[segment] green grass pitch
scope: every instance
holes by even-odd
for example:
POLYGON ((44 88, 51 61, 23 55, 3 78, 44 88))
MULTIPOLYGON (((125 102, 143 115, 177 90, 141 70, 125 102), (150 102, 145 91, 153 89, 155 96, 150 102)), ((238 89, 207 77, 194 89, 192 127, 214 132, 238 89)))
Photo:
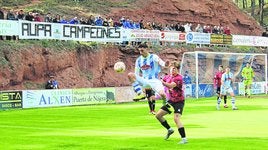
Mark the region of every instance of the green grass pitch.
MULTIPOLYGON (((0 111, 0 149, 3 150, 63 150, 86 150, 90 149, 95 150, 113 150, 151 150, 196 149, 212 150, 227 149, 225 150, 238 149, 252 150, 261 149, 267 149, 268 145, 268 95, 262 95, 249 99, 242 97, 237 97, 237 105, 240 110, 234 111, 230 108, 222 108, 218 112, 215 107, 216 103, 215 97, 211 98, 204 98, 197 100, 187 99, 182 119, 185 127, 189 143, 182 145, 176 144, 181 140, 177 131, 166 142, 164 138, 166 131, 160 124, 153 115, 148 114, 148 103, 144 101, 133 103, 82 106, 68 107, 44 108, 0 111)), ((175 129, 173 114, 166 117, 171 126, 175 129)), ((158 101, 156 105, 158 110, 162 102, 158 101)), ((228 101, 230 107, 230 98, 228 101)))

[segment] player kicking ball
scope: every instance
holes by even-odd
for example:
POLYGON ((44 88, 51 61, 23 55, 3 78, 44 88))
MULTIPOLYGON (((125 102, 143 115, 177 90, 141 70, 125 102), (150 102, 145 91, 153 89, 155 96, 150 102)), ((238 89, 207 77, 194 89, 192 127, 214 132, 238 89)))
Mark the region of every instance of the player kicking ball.
POLYGON ((229 93, 231 97, 232 110, 236 110, 238 109, 235 104, 235 96, 233 91, 232 84, 234 80, 233 78, 233 76, 234 78, 233 73, 230 72, 230 68, 228 65, 225 70, 225 73, 222 74, 221 83, 220 97, 218 99, 216 107, 217 110, 220 110, 220 105, 222 97, 227 95, 227 93, 229 93))

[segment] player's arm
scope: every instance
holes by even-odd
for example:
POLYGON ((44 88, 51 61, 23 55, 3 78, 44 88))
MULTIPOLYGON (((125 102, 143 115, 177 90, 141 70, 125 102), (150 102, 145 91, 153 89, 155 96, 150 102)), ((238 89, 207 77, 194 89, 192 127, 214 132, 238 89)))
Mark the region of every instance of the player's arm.
POLYGON ((217 79, 217 74, 216 74, 213 79, 214 87, 216 87, 217 79))
POLYGON ((141 71, 140 67, 139 66, 139 58, 138 58, 135 63, 135 66, 134 71, 136 75, 139 75, 141 71))
POLYGON ((171 89, 172 88, 177 87, 181 87, 182 89, 183 80, 181 79, 176 78, 170 83, 162 81, 163 85, 171 89))
POLYGON ((162 60, 159 56, 155 55, 154 54, 154 59, 160 66, 164 67, 168 67, 170 63, 171 62, 167 61, 166 62, 162 60))
POLYGON ((246 79, 245 74, 246 76, 245 72, 245 66, 242 70, 242 76, 245 81, 245 77, 246 79))
POLYGON ((255 76, 255 74, 252 68, 251 70, 252 78, 256 77, 255 76))
POLYGON ((221 85, 224 86, 225 74, 223 74, 221 78, 221 85))

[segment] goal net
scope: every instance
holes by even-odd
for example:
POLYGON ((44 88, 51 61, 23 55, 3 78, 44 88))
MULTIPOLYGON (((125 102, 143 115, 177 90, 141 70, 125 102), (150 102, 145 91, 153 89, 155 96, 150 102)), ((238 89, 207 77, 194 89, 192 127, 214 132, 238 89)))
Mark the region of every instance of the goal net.
POLYGON ((244 95, 244 86, 242 82, 242 77, 241 73, 244 66, 245 67, 247 62, 250 62, 253 69, 255 73, 255 78, 253 82, 252 89, 253 94, 267 93, 267 75, 268 77, 267 70, 267 54, 249 53, 232 53, 214 52, 210 52, 196 51, 194 52, 186 52, 183 54, 180 73, 184 76, 185 86, 185 92, 187 97, 210 97, 215 95, 214 90, 213 79, 215 74, 218 70, 218 65, 223 65, 224 67, 229 66, 231 71, 234 75, 235 81, 233 84, 233 87, 235 94, 244 95))

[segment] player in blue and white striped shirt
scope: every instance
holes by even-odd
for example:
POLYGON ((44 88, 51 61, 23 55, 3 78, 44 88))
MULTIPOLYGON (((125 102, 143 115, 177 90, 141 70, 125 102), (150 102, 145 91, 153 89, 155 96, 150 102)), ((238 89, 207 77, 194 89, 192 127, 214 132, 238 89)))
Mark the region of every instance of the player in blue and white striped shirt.
POLYGON ((143 43, 138 46, 139 51, 141 55, 137 59, 135 65, 135 73, 132 72, 128 74, 129 79, 132 84, 133 88, 134 86, 134 91, 139 95, 143 94, 142 93, 142 88, 149 89, 151 88, 162 97, 165 98, 164 87, 159 79, 159 74, 161 71, 161 67, 165 67, 169 65, 169 61, 165 62, 155 54, 150 54, 148 48, 147 44, 143 43))
POLYGON ((222 74, 221 80, 221 84, 220 97, 218 99, 216 108, 219 110, 220 109, 220 105, 222 96, 228 95, 226 94, 229 93, 232 98, 231 97, 232 108, 233 110, 237 110, 237 107, 235 105, 235 96, 233 91, 232 84, 234 80, 233 77, 234 79, 233 73, 230 72, 230 67, 228 66, 227 65, 225 73, 222 74))

